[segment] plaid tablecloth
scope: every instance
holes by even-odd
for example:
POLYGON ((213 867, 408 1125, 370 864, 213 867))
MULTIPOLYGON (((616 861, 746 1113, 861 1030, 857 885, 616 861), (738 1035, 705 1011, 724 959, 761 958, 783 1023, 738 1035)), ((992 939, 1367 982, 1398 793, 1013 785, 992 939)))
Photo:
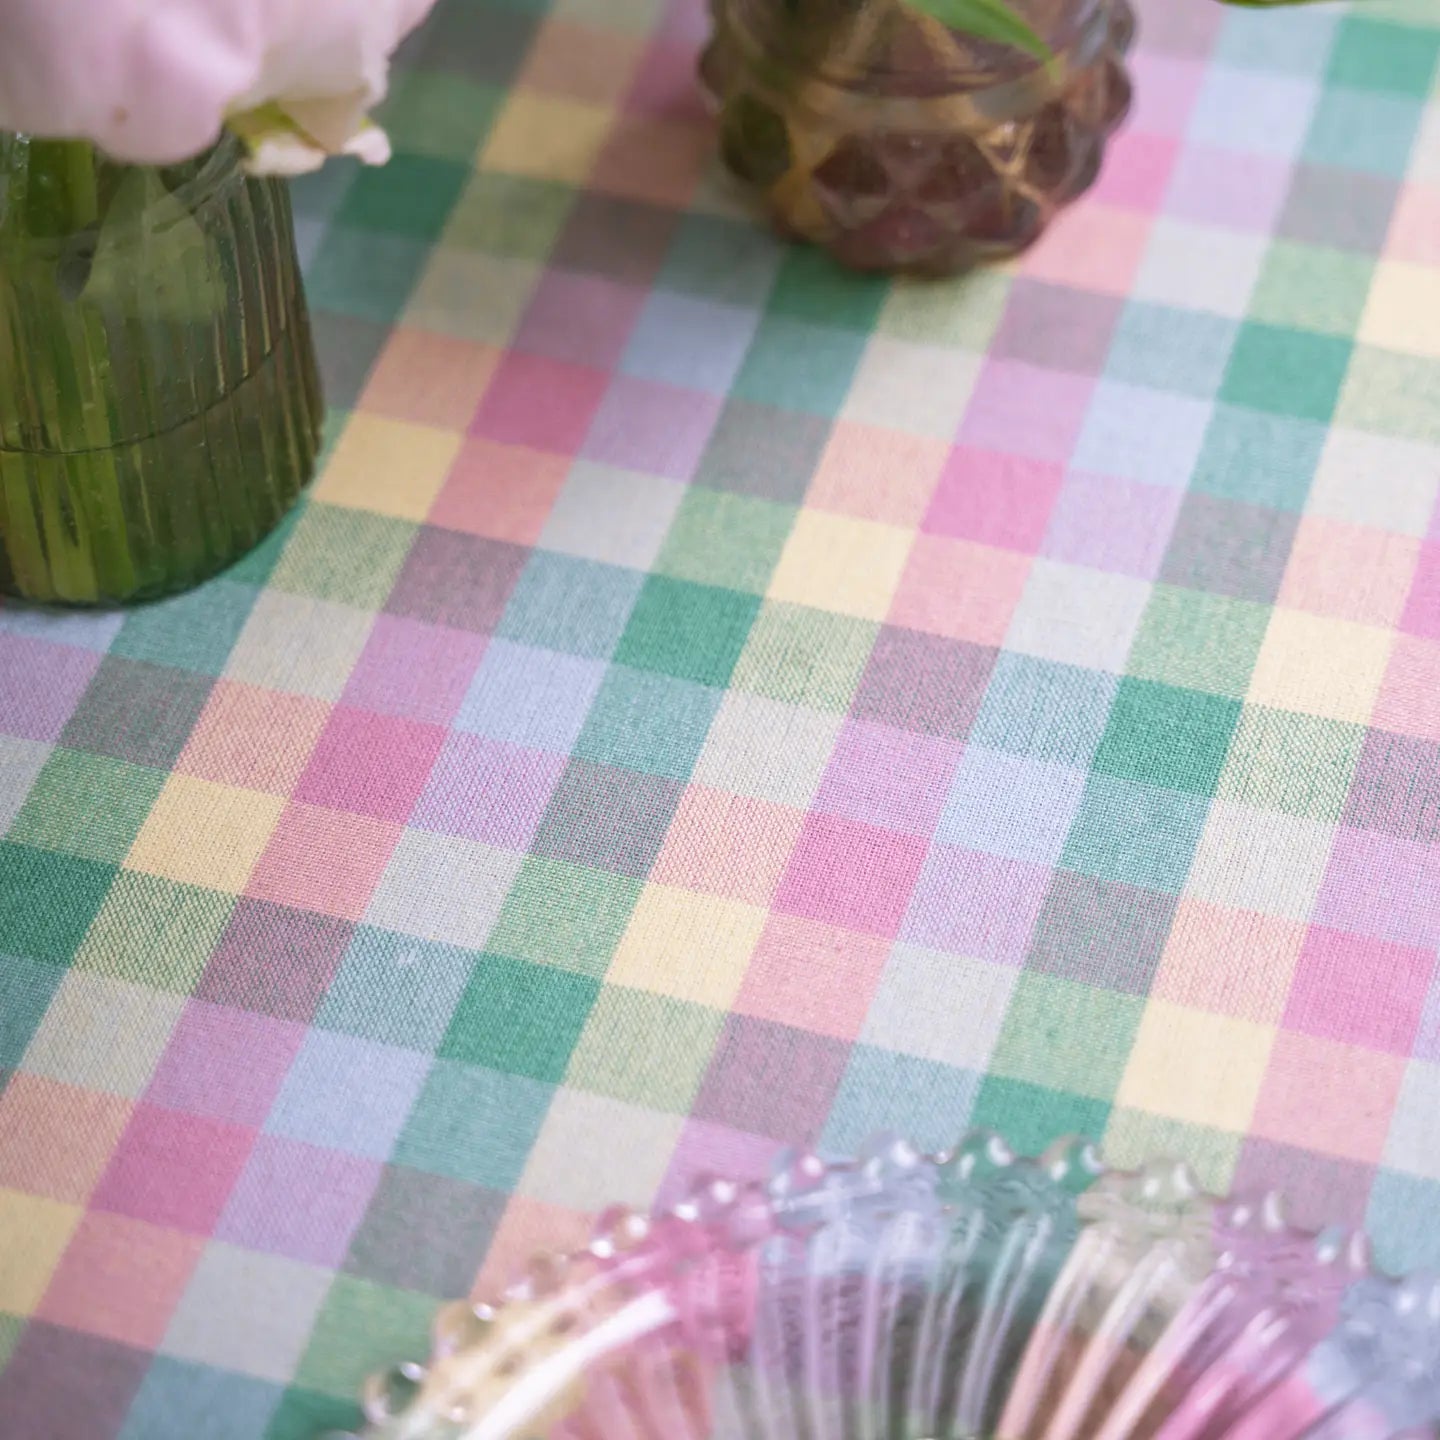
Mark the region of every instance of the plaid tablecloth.
POLYGON ((1177 1151, 1213 1186, 1284 1184, 1302 1216, 1368 1223, 1389 1265, 1440 1262, 1440 12, 1431 0, 1232 14, 1204 0, 1149 0, 1135 68, 1139 105, 1095 192, 1018 266, 939 286, 856 279, 756 228, 719 175, 690 75, 701 22, 691 0, 450 0, 407 50, 389 116, 398 155, 382 172, 332 167, 296 193, 333 414, 327 462, 305 506, 262 551, 196 594, 124 615, 0 612, 0 1425, 12 1440, 290 1440, 354 1418, 350 1400, 367 1369, 419 1351, 436 1300, 487 1286, 535 1243, 574 1240, 593 1206, 677 1195, 698 1170, 758 1170, 782 1141, 846 1148, 883 1126, 937 1146, 978 1123, 1034 1148, 1069 1130, 1101 1136, 1114 1161, 1177 1151))

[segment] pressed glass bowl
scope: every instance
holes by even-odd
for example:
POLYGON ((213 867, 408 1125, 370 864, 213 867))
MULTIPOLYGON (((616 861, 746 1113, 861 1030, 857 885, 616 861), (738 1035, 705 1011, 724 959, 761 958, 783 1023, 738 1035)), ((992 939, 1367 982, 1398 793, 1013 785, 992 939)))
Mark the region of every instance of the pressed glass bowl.
POLYGON ((541 1257, 497 1306, 452 1305, 437 1317, 432 1358, 372 1379, 365 1394, 368 1440, 1077 1440, 1408 1440, 1440 1434, 1440 1274, 1395 1280, 1373 1270, 1364 1237, 1340 1230, 1312 1233, 1289 1225, 1275 1196, 1221 1199, 1202 1193, 1183 1166, 1159 1164, 1134 1172, 1106 1171, 1084 1142, 1065 1142, 1036 1159, 1017 1158, 990 1134, 974 1134, 940 1156, 882 1137, 848 1163, 792 1154, 767 1185, 710 1181, 677 1209, 652 1219, 619 1210, 602 1217, 590 1247, 575 1255, 541 1257))

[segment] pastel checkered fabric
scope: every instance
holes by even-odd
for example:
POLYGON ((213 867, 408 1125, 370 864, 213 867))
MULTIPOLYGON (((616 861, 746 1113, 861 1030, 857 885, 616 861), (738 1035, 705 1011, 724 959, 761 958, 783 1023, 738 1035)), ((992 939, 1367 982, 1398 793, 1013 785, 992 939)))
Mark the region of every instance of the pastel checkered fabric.
POLYGON ((1232 13, 1204 0, 1144 4, 1137 109, 1095 192, 1015 267, 937 286, 854 278, 769 238, 722 179, 690 74, 702 28, 699 0, 449 0, 407 50, 388 118, 399 153, 388 170, 329 169, 296 191, 333 413, 327 461, 305 506, 264 550, 196 594, 122 615, 0 615, 0 1432, 19 1440, 290 1440, 348 1421, 365 1371, 419 1350, 436 1299, 488 1287, 533 1244, 573 1241, 593 1206, 676 1195, 702 1169, 757 1170, 783 1140, 843 1149, 883 1126, 935 1145, 978 1123, 1029 1146, 1088 1131, 1122 1164, 1159 1149, 1189 1156, 1212 1186, 1284 1184, 1303 1216, 1369 1223, 1389 1265, 1440 1262, 1440 15, 1433 0, 1232 13))

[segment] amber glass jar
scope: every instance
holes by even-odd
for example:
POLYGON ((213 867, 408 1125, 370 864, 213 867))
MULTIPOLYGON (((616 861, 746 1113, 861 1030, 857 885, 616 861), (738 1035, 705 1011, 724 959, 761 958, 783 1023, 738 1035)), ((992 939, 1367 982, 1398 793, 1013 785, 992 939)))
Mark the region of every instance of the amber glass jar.
POLYGON ((1134 35, 1134 16, 1127 0, 1012 0, 1012 6, 1044 43, 1050 58, 956 33, 900 0, 710 0, 715 30, 701 60, 701 77, 720 114, 722 154, 731 171, 758 190, 781 233, 827 246, 842 262, 858 268, 943 273, 1017 253, 1035 240, 1058 209, 1083 193, 1098 175, 1106 139, 1126 116, 1132 92, 1122 61, 1134 35))

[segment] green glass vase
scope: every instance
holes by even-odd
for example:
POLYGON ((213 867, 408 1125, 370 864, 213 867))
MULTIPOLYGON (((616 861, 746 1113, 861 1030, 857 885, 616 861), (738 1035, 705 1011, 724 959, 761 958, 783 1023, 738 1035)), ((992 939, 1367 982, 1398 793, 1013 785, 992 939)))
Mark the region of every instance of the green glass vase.
POLYGON ((285 183, 245 176, 238 142, 228 138, 203 158, 173 167, 136 167, 112 163, 88 145, 0 134, 0 592, 44 603, 91 605, 148 599, 185 588, 228 566, 276 525, 313 472, 323 410, 285 183))

